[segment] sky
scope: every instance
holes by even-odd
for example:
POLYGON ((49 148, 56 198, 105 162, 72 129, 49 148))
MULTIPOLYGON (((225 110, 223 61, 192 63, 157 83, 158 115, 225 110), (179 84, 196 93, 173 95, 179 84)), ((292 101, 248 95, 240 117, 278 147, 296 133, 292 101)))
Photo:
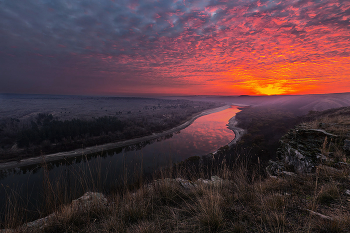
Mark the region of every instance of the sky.
POLYGON ((350 92, 350 0, 147 0, 0 0, 0 93, 88 94, 97 95, 259 95, 291 94, 312 94, 350 92))

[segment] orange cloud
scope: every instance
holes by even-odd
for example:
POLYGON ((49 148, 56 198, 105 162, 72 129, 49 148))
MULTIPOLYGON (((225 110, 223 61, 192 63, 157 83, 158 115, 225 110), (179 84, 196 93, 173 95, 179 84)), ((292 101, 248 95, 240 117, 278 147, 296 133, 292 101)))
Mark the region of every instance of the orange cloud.
MULTIPOLYGON (((50 38, 51 31, 44 27, 45 34, 40 36, 31 32, 25 33, 26 37, 20 38, 27 41, 20 43, 28 46, 35 41, 35 45, 50 42, 55 50, 49 50, 50 45, 34 53, 25 52, 38 60, 38 53, 44 57, 37 61, 37 69, 41 71, 47 63, 45 59, 51 55, 55 55, 51 62, 63 62, 54 70, 63 71, 68 78, 72 73, 80 78, 78 83, 84 84, 87 79, 95 92, 114 92, 186 94, 262 94, 266 95, 341 92, 350 91, 349 81, 350 73, 350 2, 338 0, 313 1, 309 0, 301 1, 288 0, 280 1, 207 1, 159 1, 141 0, 128 3, 115 1, 106 6, 97 4, 89 12, 94 13, 96 8, 100 7, 101 12, 92 17, 76 15, 77 20, 58 24, 52 27, 56 34, 50 38), (111 9, 111 13, 105 13, 106 9, 111 9), (75 28, 64 28, 75 24, 75 28)), ((0 61, 10 62, 8 53, 18 55, 21 48, 5 47, 12 39, 6 39, 0 46, 0 61)), ((16 31, 18 27, 7 25, 5 32, 16 31)), ((53 19, 62 20, 62 12, 57 10, 58 17, 53 19)), ((13 66, 18 68, 18 62, 14 59, 13 66)), ((53 65, 49 64, 47 70, 51 71, 53 65)), ((16 35, 21 33, 15 32, 7 37, 16 35)), ((3 12, 3 16, 14 9, 3 12)), ((3 24, 11 22, 3 19, 3 24)), ((32 25, 41 25, 38 21, 32 25)), ((28 47, 22 51, 31 51, 28 47)), ((28 70, 34 70, 33 65, 28 70)))

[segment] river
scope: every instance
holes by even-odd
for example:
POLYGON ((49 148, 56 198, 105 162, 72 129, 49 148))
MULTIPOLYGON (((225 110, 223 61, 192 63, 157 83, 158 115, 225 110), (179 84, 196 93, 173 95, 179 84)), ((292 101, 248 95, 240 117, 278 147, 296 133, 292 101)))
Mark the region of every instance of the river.
MULTIPOLYGON (((200 156, 215 152, 219 148, 228 144, 235 138, 234 132, 227 128, 228 121, 240 111, 237 106, 232 106, 227 109, 197 118, 192 124, 178 132, 153 140, 140 143, 134 145, 103 152, 75 157, 64 160, 48 163, 43 166, 37 165, 0 171, 0 211, 9 205, 8 198, 10 196, 16 199, 20 205, 27 205, 26 209, 39 209, 41 204, 47 196, 47 189, 58 190, 54 192, 54 198, 63 200, 75 198, 82 194, 84 190, 92 190, 105 191, 118 185, 121 180, 128 180, 132 177, 146 173, 151 173, 160 167, 182 161, 192 156, 200 156)), ((1 211, 3 215, 5 211, 1 211)))

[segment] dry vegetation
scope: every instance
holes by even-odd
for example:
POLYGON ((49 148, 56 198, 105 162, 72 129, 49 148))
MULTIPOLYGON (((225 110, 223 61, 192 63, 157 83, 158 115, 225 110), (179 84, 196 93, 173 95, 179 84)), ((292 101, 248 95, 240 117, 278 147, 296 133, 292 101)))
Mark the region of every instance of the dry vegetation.
POLYGON ((303 124, 307 127, 314 129, 323 129, 328 132, 331 133, 341 136, 345 137, 349 135, 350 131, 350 107, 342 107, 344 108, 335 109, 331 109, 326 111, 320 112, 311 112, 307 115, 306 119, 313 119, 303 124))
POLYGON ((337 109, 331 109, 320 113, 318 112, 311 112, 307 115, 306 119, 313 119, 300 125, 304 128, 309 129, 316 129, 323 130, 329 133, 336 135, 336 140, 332 141, 327 138, 326 137, 320 152, 325 156, 328 161, 333 162, 350 162, 349 154, 348 152, 348 157, 343 147, 344 145, 344 140, 350 140, 350 107, 345 107, 337 109))
POLYGON ((54 217, 48 218, 47 222, 40 227, 21 225, 10 214, 15 215, 14 211, 8 213, 7 220, 3 226, 7 228, 15 228, 15 232, 349 232, 350 226, 350 196, 345 195, 345 190, 350 189, 350 169, 336 169, 325 166, 319 166, 316 173, 311 175, 300 175, 263 179, 243 165, 229 169, 223 166, 217 171, 217 175, 223 178, 211 183, 207 183, 197 179, 193 179, 189 187, 163 174, 162 178, 141 187, 135 191, 126 191, 109 195, 107 204, 97 201, 91 206, 84 208, 78 208, 75 204, 63 205, 57 208, 54 217))

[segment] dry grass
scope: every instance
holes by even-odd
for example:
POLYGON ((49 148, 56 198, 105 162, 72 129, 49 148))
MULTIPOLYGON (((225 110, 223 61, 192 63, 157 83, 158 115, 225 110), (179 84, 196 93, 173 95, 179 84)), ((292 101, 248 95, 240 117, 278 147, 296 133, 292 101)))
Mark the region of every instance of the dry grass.
POLYGON ((330 133, 341 136, 347 135, 345 134, 350 131, 350 118, 348 114, 342 115, 340 111, 339 113, 332 115, 328 115, 320 117, 317 118, 311 121, 303 123, 303 124, 305 128, 314 129, 323 129, 330 133))
POLYGON ((135 191, 126 191, 120 194, 115 194, 108 197, 108 205, 94 204, 89 208, 76 208, 72 205, 62 205, 43 227, 18 227, 16 232, 309 232, 349 232, 350 222, 349 217, 350 205, 343 193, 344 188, 349 188, 350 180, 343 175, 329 171, 324 167, 320 167, 317 174, 305 176, 270 178, 264 179, 260 177, 254 178, 245 166, 238 166, 230 170, 226 168, 222 171, 226 175, 227 179, 214 185, 198 181, 194 181, 195 186, 190 189, 183 188, 180 183, 172 179, 164 177, 135 191), (305 211, 306 207, 331 217, 333 221, 327 220, 311 215, 305 211))
POLYGON ((322 186, 320 192, 318 193, 317 200, 319 203, 328 205, 335 201, 340 197, 339 190, 337 186, 334 182, 329 182, 331 183, 327 183, 322 186))
POLYGON ((206 227, 207 227, 209 232, 215 231, 215 232, 222 228, 224 224, 224 216, 222 204, 223 204, 223 198, 218 190, 214 188, 210 188, 210 189, 205 190, 205 192, 201 197, 197 199, 196 205, 197 217, 201 226, 206 227))
POLYGON ((313 120, 308 122, 304 122, 301 126, 306 129, 320 129, 324 130, 329 133, 337 135, 331 139, 326 137, 323 144, 321 148, 319 148, 321 153, 327 158, 328 164, 332 166, 333 164, 341 162, 350 162, 350 156, 349 151, 344 150, 344 139, 350 139, 350 121, 349 108, 342 108, 333 110, 329 113, 326 112, 321 114, 313 120))

